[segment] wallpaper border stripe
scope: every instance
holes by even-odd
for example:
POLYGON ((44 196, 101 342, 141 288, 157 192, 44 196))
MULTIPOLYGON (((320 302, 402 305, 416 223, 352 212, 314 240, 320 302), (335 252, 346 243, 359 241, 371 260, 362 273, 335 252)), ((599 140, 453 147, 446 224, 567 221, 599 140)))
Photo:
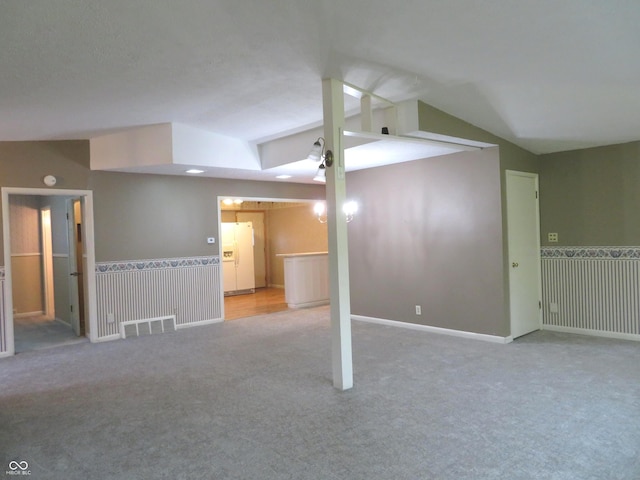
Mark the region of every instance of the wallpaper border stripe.
POLYGON ((162 269, 166 269, 204 266, 215 265, 219 265, 219 256, 203 256, 201 257, 188 257, 161 259, 122 261, 118 262, 96 262, 96 274, 109 273, 127 272, 134 271, 144 271, 162 269))
POLYGON ((634 246, 608 246, 576 247, 568 246, 566 247, 545 247, 541 248, 541 258, 544 259, 633 259, 640 259, 640 247, 634 246))

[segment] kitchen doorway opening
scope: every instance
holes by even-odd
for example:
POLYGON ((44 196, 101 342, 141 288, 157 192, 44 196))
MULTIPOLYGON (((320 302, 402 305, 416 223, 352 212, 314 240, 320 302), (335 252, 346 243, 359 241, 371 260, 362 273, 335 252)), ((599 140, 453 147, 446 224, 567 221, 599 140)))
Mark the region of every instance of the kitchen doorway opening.
POLYGON ((313 208, 317 200, 258 198, 238 196, 218 196, 218 213, 220 237, 218 241, 220 250, 223 316, 224 320, 230 320, 285 310, 289 308, 285 299, 284 265, 283 258, 277 254, 311 251, 327 251, 328 239, 326 224, 320 223, 314 213, 313 208), (230 228, 223 224, 250 224, 253 231, 252 242, 253 258, 250 275, 254 282, 249 285, 237 285, 237 278, 230 271, 247 258, 230 237, 223 238, 223 231, 230 228))

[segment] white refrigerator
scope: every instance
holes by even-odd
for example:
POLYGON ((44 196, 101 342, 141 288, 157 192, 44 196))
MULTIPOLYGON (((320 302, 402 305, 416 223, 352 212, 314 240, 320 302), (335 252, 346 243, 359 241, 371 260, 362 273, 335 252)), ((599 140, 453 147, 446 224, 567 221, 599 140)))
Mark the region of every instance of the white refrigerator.
POLYGON ((254 259, 253 256, 253 247, 254 243, 252 222, 247 222, 229 223, 225 222, 221 224, 223 278, 224 288, 224 295, 232 295, 250 293, 255 293, 254 259))

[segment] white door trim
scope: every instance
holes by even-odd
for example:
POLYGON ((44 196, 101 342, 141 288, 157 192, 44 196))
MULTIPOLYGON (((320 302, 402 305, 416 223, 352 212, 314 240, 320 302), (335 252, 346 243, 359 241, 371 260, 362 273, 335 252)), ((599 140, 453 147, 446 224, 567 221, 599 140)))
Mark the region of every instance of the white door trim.
POLYGON ((82 258, 78 259, 76 251, 76 227, 75 202, 79 199, 76 197, 70 197, 65 200, 66 216, 67 224, 66 222, 67 244, 68 250, 67 263, 69 275, 68 278, 68 307, 70 307, 69 317, 70 323, 75 334, 79 336, 81 328, 80 325, 80 314, 79 289, 78 287, 81 283, 77 277, 71 276, 72 273, 78 271, 78 261, 83 262, 82 258))
MULTIPOLYGON (((509 177, 522 177, 529 178, 534 180, 534 185, 537 195, 535 220, 536 224, 536 263, 537 285, 537 297, 541 303, 542 297, 542 281, 540 247, 540 221, 539 198, 539 175, 535 173, 510 170, 505 170, 505 190, 506 190, 509 177)), ((511 274, 512 268, 510 264, 511 260, 511 256, 510 245, 508 245, 507 266, 507 270, 509 273, 508 281, 509 287, 509 300, 510 336, 513 337, 513 322, 511 304, 511 274)), ((542 313, 542 309, 538 307, 538 329, 542 329, 543 322, 542 313)), ((507 212, 507 229, 511 228, 508 224, 508 209, 507 212)), ((505 200, 509 202, 508 195, 505 200)), ((507 239, 509 236, 509 232, 507 232, 507 239)))
POLYGON ((51 206, 45 206, 40 208, 41 226, 42 258, 43 283, 44 291, 44 313, 47 318, 55 319, 54 285, 53 272, 53 258, 52 247, 51 224, 51 206))
POLYGON ((4 317, 7 348, 7 352, 0 352, 0 357, 15 355, 13 318, 12 282, 11 263, 11 248, 9 195, 59 196, 74 197, 80 197, 83 203, 83 218, 87 255, 87 300, 88 322, 88 337, 91 342, 97 342, 97 305, 95 267, 95 251, 94 228, 93 201, 92 190, 75 190, 36 188, 1 187, 2 200, 3 244, 5 275, 5 308, 4 317))

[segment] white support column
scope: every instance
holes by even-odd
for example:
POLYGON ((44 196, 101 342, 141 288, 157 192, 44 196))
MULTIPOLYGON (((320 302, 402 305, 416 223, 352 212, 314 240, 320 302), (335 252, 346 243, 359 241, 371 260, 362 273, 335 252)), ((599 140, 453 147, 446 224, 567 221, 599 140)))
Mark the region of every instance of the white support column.
POLYGON ((363 132, 373 132, 373 121, 372 100, 371 96, 366 94, 361 97, 361 128, 363 132))
POLYGON ((388 107, 384 110, 385 125, 388 129, 390 135, 398 135, 398 130, 397 126, 398 122, 398 115, 397 108, 395 105, 388 107))
POLYGON ((323 86, 324 135, 326 148, 333 152, 333 165, 326 168, 326 194, 329 261, 330 299, 333 379, 334 387, 340 390, 352 389, 353 383, 349 275, 347 231, 346 219, 342 210, 346 197, 346 189, 344 159, 344 150, 342 144, 342 133, 345 121, 344 112, 343 83, 333 79, 324 79, 323 86))

